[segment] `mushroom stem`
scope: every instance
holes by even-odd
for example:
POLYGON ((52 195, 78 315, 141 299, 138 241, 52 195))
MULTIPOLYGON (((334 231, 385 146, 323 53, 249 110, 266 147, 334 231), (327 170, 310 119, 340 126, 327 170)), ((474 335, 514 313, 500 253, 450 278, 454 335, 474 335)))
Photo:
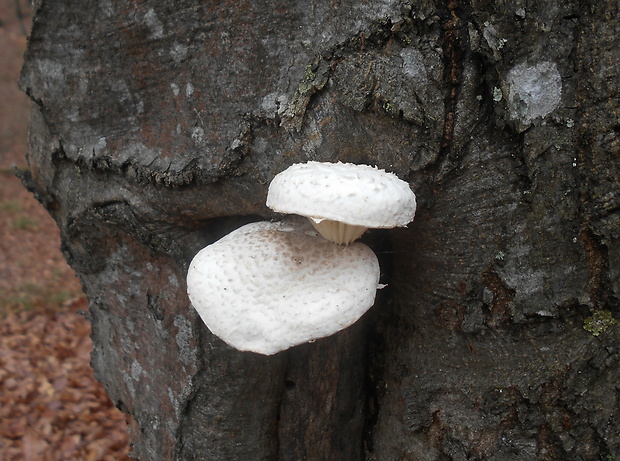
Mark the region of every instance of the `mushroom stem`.
POLYGON ((325 219, 322 220, 314 218, 309 218, 309 220, 316 230, 325 238, 340 245, 349 245, 361 236, 367 229, 367 227, 352 225, 337 221, 325 219))

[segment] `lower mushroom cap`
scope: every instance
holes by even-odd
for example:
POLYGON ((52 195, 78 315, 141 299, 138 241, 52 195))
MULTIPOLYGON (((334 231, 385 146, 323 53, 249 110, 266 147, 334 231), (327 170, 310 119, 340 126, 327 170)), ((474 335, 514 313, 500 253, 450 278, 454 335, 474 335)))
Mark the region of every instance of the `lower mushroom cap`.
POLYGON ((376 257, 370 248, 360 243, 344 246, 335 245, 317 234, 304 219, 292 222, 261 222, 249 224, 240 228, 199 252, 191 262, 187 277, 188 294, 193 305, 209 329, 228 344, 238 349, 270 355, 293 346, 331 335, 353 324, 373 305, 379 278, 379 265, 376 257))

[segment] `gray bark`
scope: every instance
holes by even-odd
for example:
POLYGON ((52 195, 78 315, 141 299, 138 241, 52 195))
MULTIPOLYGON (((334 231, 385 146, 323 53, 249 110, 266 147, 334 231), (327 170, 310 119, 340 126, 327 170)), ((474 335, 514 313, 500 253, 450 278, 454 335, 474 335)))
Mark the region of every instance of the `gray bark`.
POLYGON ((115 403, 130 414, 134 456, 143 460, 356 460, 553 460, 620 460, 620 347, 619 304, 620 241, 619 6, 617 1, 538 0, 507 2, 500 0, 343 1, 45 0, 37 11, 20 84, 33 100, 29 169, 23 178, 60 225, 64 251, 89 296, 94 346, 92 365, 115 403), (268 181, 290 164, 310 160, 375 164, 410 182, 420 202, 416 220, 407 229, 372 231, 365 239, 381 257, 383 289, 371 311, 357 325, 332 337, 269 357, 235 351, 210 333, 188 303, 184 281, 188 263, 198 250, 248 221, 276 217, 264 206, 268 181))

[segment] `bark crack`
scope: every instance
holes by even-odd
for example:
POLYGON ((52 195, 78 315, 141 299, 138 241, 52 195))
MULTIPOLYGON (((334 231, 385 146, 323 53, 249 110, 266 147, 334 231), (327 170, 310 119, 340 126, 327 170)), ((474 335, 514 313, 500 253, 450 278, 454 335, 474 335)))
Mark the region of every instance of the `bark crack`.
POLYGON ((604 150, 597 132, 606 124, 608 129, 616 125, 613 117, 609 119, 602 117, 597 119, 598 109, 594 108, 592 102, 596 97, 589 82, 598 78, 592 75, 591 61, 596 54, 597 46, 590 43, 588 37, 594 36, 590 27, 585 22, 578 26, 578 40, 575 58, 579 74, 582 75, 577 87, 578 116, 580 127, 576 145, 576 169, 579 197, 579 210, 581 218, 580 240, 584 250, 590 274, 587 288, 589 293, 593 311, 609 308, 616 310, 617 302, 612 285, 610 274, 609 257, 606 237, 600 233, 597 224, 601 218, 612 210, 606 208, 601 190, 601 185, 607 183, 613 184, 613 169, 604 162, 609 158, 600 154, 604 150))
POLYGON ((445 107, 444 121, 440 145, 439 160, 454 160, 457 156, 453 149, 453 144, 460 90, 463 78, 463 62, 469 48, 469 44, 467 28, 467 22, 464 18, 466 6, 464 0, 448 0, 446 7, 446 18, 443 24, 443 40, 442 47, 444 59, 444 81, 447 86, 447 94, 444 101, 445 107))

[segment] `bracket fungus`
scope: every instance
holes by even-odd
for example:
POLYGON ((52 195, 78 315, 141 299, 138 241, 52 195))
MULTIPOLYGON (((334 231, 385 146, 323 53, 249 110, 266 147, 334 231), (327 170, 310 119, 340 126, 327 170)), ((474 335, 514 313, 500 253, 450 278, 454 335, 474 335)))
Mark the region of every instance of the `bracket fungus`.
POLYGON ((295 164, 275 176, 269 187, 267 199, 267 206, 280 213, 296 214, 307 217, 320 234, 335 243, 347 245, 359 238, 368 228, 382 228, 403 227, 413 220, 416 209, 415 196, 408 184, 392 173, 366 165, 357 165, 346 163, 326 163, 310 161, 304 164, 295 164))
POLYGON ((191 262, 187 277, 188 294, 192 304, 212 333, 239 350, 271 355, 296 345, 331 335, 353 324, 373 305, 379 280, 379 264, 374 252, 361 242, 346 246, 335 245, 322 237, 302 219, 280 222, 256 222, 241 227, 200 251, 191 262))

